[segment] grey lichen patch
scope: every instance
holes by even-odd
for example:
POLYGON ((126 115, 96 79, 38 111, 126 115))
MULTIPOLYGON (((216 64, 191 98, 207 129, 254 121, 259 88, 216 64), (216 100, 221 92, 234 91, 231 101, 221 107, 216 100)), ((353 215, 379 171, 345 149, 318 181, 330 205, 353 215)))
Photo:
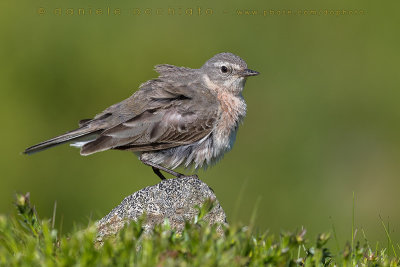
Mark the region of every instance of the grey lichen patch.
POLYGON ((163 223, 167 218, 172 228, 180 231, 184 228, 185 222, 193 220, 199 212, 197 206, 202 206, 205 201, 209 199, 213 201, 214 205, 212 209, 204 218, 211 224, 219 223, 220 224, 226 224, 226 216, 213 191, 210 187, 195 176, 187 177, 164 180, 154 186, 150 186, 138 191, 127 197, 115 208, 106 216, 99 221, 97 225, 98 232, 97 243, 102 243, 103 238, 117 234, 119 230, 123 228, 125 224, 132 220, 136 221, 146 213, 146 220, 143 225, 145 233, 150 233, 154 226, 163 223))

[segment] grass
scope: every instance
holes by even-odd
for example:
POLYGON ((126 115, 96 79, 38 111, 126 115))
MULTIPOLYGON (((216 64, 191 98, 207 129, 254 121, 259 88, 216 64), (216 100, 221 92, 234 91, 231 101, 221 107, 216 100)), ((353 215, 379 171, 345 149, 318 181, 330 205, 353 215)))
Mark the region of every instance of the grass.
POLYGON ((396 255, 390 257, 387 250, 392 249, 395 254, 395 247, 391 240, 388 248, 372 249, 365 238, 364 244, 355 241, 345 244, 339 253, 332 254, 326 245, 330 238, 330 233, 324 233, 311 240, 307 240, 305 228, 295 232, 284 232, 277 236, 265 233, 258 233, 250 227, 224 227, 224 235, 219 234, 216 226, 210 226, 202 219, 211 206, 205 205, 199 209, 199 215, 191 222, 187 222, 184 230, 180 233, 175 232, 170 226, 168 222, 156 227, 152 235, 144 235, 142 225, 144 218, 137 222, 133 222, 122 230, 117 236, 107 239, 102 246, 95 246, 96 228, 92 222, 89 227, 75 230, 69 234, 60 235, 59 231, 54 228, 54 220, 40 220, 27 195, 17 195, 16 202, 17 214, 9 216, 0 215, 0 266, 398 266, 400 262, 396 255))

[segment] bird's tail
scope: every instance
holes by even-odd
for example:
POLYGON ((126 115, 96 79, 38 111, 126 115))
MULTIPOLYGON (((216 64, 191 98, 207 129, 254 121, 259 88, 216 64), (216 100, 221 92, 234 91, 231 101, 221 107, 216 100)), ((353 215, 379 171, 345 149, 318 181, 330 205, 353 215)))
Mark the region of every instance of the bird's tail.
POLYGON ((69 132, 45 141, 25 149, 24 154, 31 154, 59 145, 73 141, 87 143, 85 142, 89 142, 93 140, 98 136, 100 131, 97 131, 87 126, 85 126, 69 132))

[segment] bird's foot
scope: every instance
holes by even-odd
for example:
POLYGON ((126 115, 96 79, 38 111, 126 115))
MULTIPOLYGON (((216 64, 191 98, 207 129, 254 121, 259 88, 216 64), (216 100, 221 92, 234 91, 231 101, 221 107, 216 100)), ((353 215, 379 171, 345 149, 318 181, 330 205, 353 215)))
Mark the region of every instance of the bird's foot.
POLYGON ((162 180, 166 180, 165 176, 160 172, 163 171, 172 175, 176 177, 177 178, 193 177, 198 179, 198 176, 196 175, 190 175, 192 176, 185 175, 181 173, 176 172, 167 168, 151 162, 146 160, 141 159, 142 162, 147 165, 152 167, 153 172, 162 180))
POLYGON ((197 175, 196 174, 190 175, 186 175, 179 173, 178 172, 178 176, 175 177, 178 178, 192 178, 199 179, 197 175))

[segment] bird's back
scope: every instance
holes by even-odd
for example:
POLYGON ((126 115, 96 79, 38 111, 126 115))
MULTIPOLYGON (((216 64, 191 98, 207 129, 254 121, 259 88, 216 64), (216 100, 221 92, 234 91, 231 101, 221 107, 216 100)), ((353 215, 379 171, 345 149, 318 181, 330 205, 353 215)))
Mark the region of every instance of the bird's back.
MULTIPOLYGON (((189 144, 195 142, 208 135, 212 130, 217 119, 219 110, 215 95, 203 85, 195 70, 167 65, 163 70, 157 69, 161 75, 156 79, 151 80, 141 85, 139 90, 128 99, 105 110, 102 114, 120 114, 133 114, 129 118, 122 117, 124 121, 105 129, 96 140, 85 144, 80 152, 85 155, 109 149, 127 150, 144 152, 149 151, 155 151, 189 144), (186 82, 178 77, 182 76, 175 73, 186 71, 186 76, 191 82, 186 82), (178 72, 172 72, 173 68, 178 72)), ((115 118, 113 122, 121 118, 115 118)))

